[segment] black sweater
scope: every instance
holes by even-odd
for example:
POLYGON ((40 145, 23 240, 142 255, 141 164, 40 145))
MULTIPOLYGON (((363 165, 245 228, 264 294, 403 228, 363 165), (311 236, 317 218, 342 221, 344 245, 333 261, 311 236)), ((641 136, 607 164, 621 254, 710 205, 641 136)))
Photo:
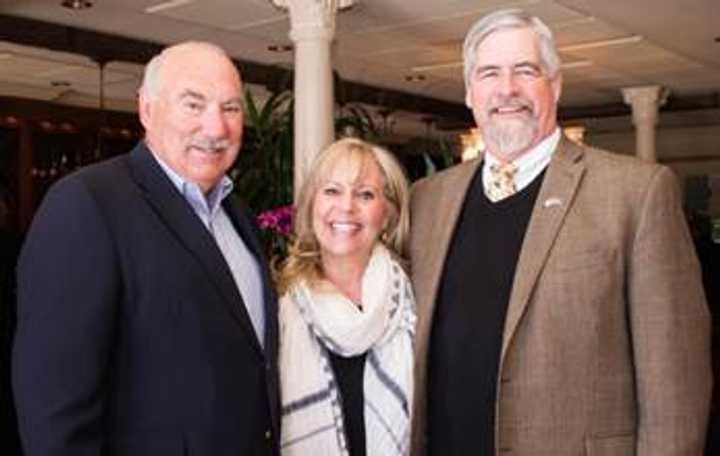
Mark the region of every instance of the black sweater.
POLYGON ((447 256, 436 307, 429 348, 428 411, 428 455, 494 455, 494 410, 499 358, 506 312, 522 242, 544 173, 519 193, 496 203, 490 202, 484 194, 480 168, 473 179, 447 256))

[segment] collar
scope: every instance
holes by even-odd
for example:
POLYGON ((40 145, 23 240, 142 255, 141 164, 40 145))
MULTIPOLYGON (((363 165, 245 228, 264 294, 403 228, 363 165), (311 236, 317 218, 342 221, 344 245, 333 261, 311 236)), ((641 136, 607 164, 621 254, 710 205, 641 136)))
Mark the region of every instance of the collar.
MULTIPOLYGON (((560 129, 556 127, 554 131, 533 148, 520 156, 511 162, 518 168, 514 180, 517 191, 521 191, 526 187, 547 167, 559 143, 561 134, 560 129)), ((485 153, 484 156, 485 165, 483 166, 482 173, 483 186, 487 188, 490 181, 490 166, 502 163, 495 156, 489 153, 485 153)))
POLYGON ((184 178, 174 170, 147 146, 151 154, 180 193, 184 197, 207 226, 220 208, 222 202, 232 191, 233 187, 233 183, 231 179, 225 175, 218 184, 209 191, 206 196, 198 184, 189 181, 184 178))

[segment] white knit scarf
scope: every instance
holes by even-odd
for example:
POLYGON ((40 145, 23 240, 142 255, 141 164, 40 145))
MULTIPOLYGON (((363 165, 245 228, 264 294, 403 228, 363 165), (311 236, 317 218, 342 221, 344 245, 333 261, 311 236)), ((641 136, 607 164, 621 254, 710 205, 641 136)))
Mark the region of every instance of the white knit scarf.
POLYGON ((280 319, 281 333, 279 358, 282 404, 281 449, 283 456, 348 455, 341 405, 341 398, 329 359, 328 350, 345 357, 367 353, 364 375, 364 414, 367 456, 405 455, 409 454, 410 424, 413 388, 413 341, 416 319, 414 298, 409 280, 398 263, 393 260, 385 247, 378 245, 373 251, 362 280, 362 311, 338 291, 320 291, 309 287, 303 282, 296 284, 281 298, 280 319))

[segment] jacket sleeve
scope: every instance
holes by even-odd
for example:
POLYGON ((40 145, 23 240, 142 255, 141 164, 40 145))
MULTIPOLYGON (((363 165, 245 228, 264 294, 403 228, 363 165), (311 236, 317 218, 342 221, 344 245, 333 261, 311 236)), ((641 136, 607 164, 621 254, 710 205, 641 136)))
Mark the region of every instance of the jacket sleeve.
POLYGON ((101 455, 104 440, 104 416, 109 378, 109 358, 120 291, 120 282, 112 239, 94 198, 80 179, 72 175, 51 189, 33 221, 18 263, 18 324, 13 350, 13 369, 12 378, 22 443, 26 456, 53 455, 101 455))
POLYGON ((637 222, 629 265, 628 288, 638 406, 638 456, 703 455, 711 391, 710 319, 701 282, 699 266, 683 215, 679 192, 674 177, 668 168, 662 167, 653 175, 647 190, 637 222))

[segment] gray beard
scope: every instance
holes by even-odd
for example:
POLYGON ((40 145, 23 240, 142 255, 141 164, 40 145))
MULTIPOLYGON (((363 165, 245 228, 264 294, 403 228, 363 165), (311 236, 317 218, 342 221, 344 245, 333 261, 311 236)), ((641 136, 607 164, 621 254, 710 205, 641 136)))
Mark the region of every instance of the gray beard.
POLYGON ((538 127, 536 119, 532 118, 526 120, 518 121, 495 121, 490 118, 482 128, 483 138, 487 148, 493 152, 496 156, 503 157, 510 159, 513 158, 530 147, 538 131, 538 127))

